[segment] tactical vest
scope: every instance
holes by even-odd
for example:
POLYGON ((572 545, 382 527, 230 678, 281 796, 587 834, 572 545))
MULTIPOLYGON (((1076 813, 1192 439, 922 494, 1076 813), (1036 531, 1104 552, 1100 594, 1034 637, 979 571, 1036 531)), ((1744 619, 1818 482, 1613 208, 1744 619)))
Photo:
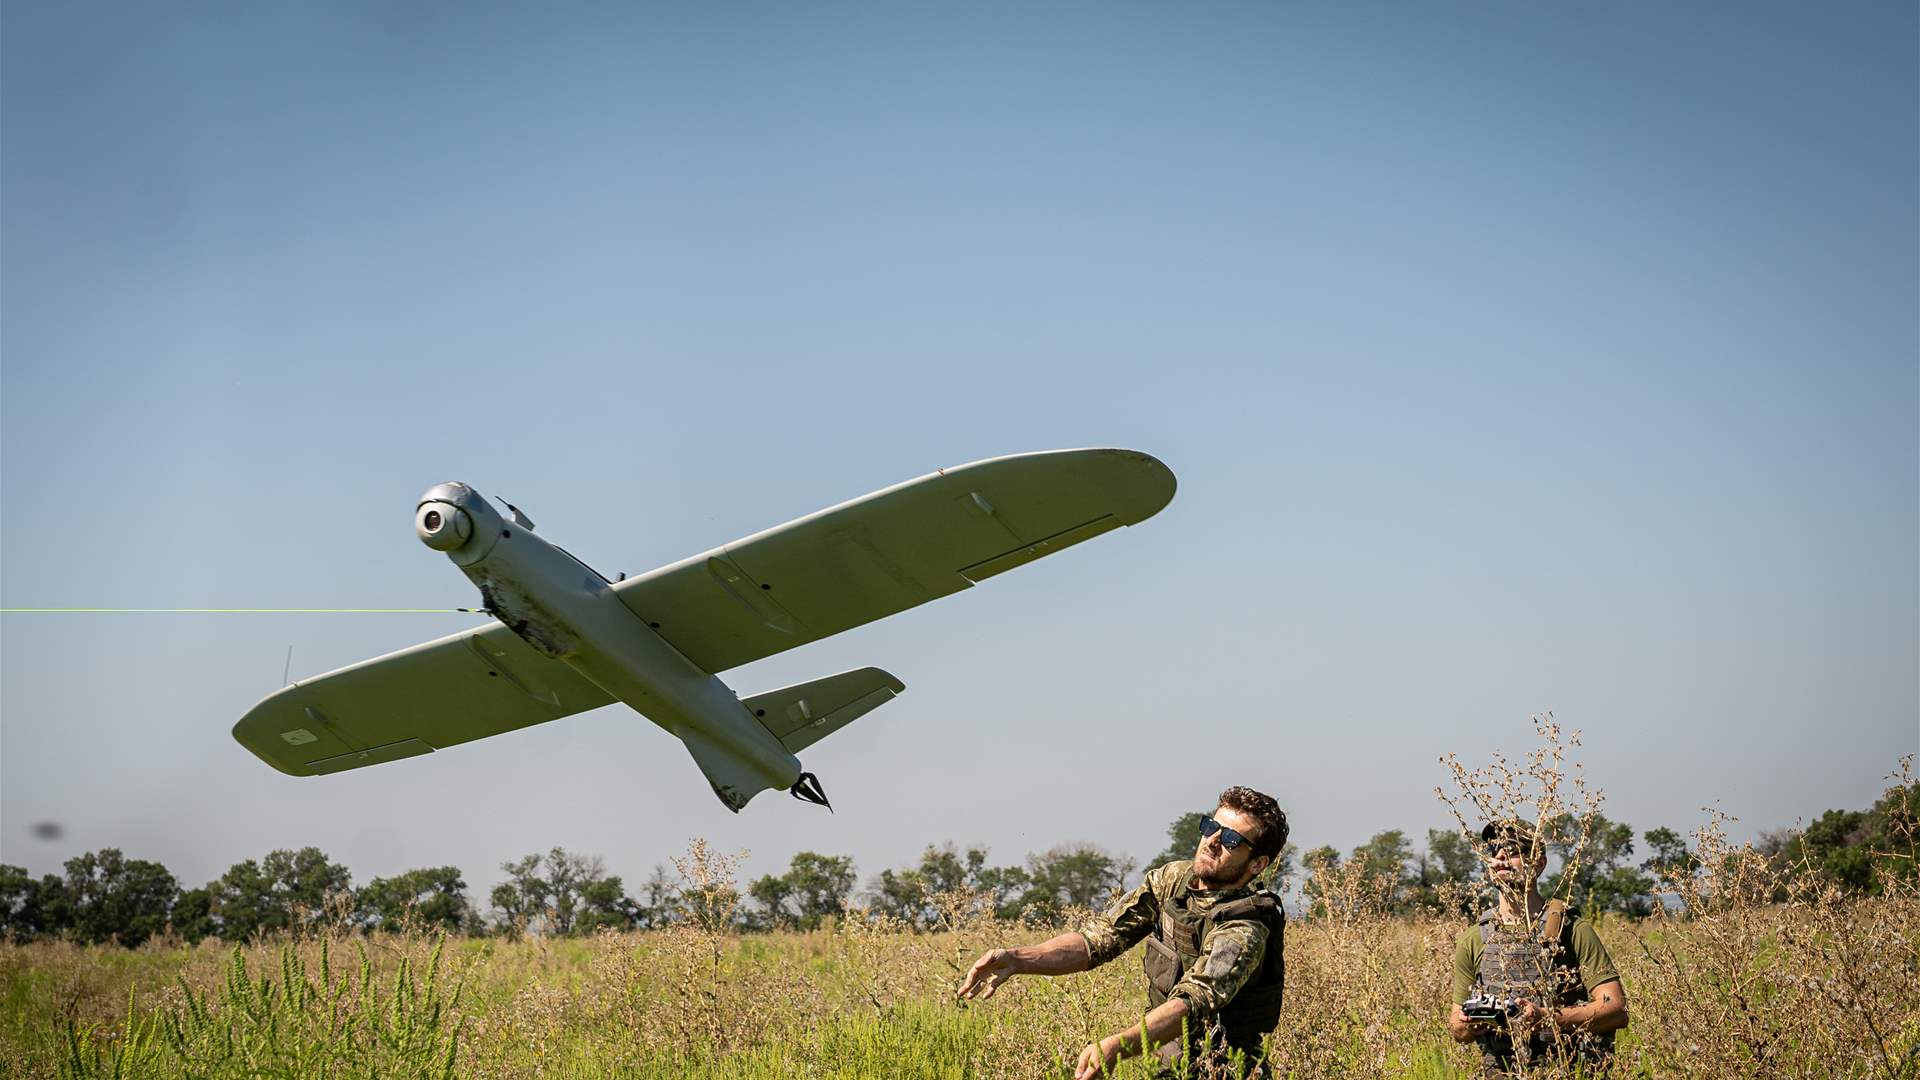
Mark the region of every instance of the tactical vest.
MULTIPOLYGON (((1161 907, 1160 918, 1146 944, 1144 967, 1149 983, 1149 1008, 1163 1004, 1183 975, 1202 959, 1202 944, 1215 924, 1250 918, 1262 921, 1268 930, 1264 954, 1246 983, 1216 1015, 1203 1023, 1189 1023, 1186 1051, 1196 1057, 1222 1045, 1240 1051, 1250 1063, 1261 1060, 1263 1038, 1278 1025, 1284 986, 1284 910, 1278 895, 1263 889, 1242 898, 1218 903, 1203 912, 1189 909, 1190 882, 1182 881, 1161 907)), ((1177 1041, 1164 1049, 1178 1051, 1177 1041)))
MULTIPOLYGON (((1485 913, 1477 923, 1483 946, 1477 982, 1478 993, 1505 998, 1527 998, 1545 1008, 1582 1004, 1589 1000, 1572 946, 1572 929, 1579 912, 1560 900, 1549 901, 1536 927, 1503 925, 1495 908, 1485 913)), ((1517 1045, 1505 1029, 1496 1029, 1478 1037, 1484 1067, 1493 1073, 1558 1052, 1597 1061, 1611 1048, 1613 1033, 1555 1032, 1550 1025, 1517 1045)))

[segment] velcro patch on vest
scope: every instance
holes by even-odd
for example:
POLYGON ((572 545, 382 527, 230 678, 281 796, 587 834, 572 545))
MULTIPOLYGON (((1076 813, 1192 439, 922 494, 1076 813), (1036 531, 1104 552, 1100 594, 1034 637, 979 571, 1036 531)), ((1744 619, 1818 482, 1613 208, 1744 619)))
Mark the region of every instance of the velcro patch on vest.
POLYGON ((1164 941, 1177 952, 1189 956, 1197 955, 1201 952, 1200 926, 1183 924, 1169 913, 1163 913, 1161 921, 1161 936, 1164 941))
POLYGON ((1216 935, 1214 947, 1207 960, 1206 974, 1217 983, 1226 979, 1233 970, 1243 951, 1243 942, 1238 938, 1229 934, 1216 935))

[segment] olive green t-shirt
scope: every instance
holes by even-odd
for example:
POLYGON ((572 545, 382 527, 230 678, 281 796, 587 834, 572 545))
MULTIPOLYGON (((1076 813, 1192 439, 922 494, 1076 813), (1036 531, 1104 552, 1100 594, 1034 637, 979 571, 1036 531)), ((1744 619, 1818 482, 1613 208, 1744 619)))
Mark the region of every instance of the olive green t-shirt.
MULTIPOLYGON (((1583 987, 1589 995, 1600 985, 1620 978, 1608 952, 1589 920, 1579 916, 1574 922, 1571 931, 1571 944, 1583 987)), ((1461 1002, 1472 996, 1478 977, 1485 941, 1478 924, 1461 931, 1456 943, 1453 978, 1454 1001, 1461 1002)))

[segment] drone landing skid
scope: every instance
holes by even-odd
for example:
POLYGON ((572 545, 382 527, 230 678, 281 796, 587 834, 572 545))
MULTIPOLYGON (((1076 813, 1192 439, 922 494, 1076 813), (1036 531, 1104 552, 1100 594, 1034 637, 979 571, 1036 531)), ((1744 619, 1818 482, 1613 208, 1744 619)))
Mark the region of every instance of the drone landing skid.
POLYGON ((811 772, 802 772, 790 788, 790 794, 795 798, 825 807, 831 812, 832 808, 817 779, 811 772))

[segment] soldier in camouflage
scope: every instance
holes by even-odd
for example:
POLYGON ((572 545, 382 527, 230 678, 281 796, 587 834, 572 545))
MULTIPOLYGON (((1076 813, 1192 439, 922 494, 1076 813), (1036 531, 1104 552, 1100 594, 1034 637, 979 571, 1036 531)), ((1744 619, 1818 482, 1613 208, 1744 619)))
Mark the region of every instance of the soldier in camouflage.
POLYGON ((1628 1024, 1626 996, 1617 971, 1591 923, 1561 901, 1545 901, 1537 886, 1546 864, 1545 848, 1534 829, 1522 821, 1490 822, 1481 832, 1488 851, 1488 874, 1499 893, 1499 903, 1459 936, 1455 953, 1454 998, 1447 1029, 1458 1042, 1478 1042, 1485 1076, 1503 1076, 1532 1063, 1550 1061, 1577 1062, 1598 1073, 1609 1065, 1614 1031, 1628 1024), (1477 996, 1513 1001, 1504 1023, 1470 1020, 1461 1004, 1477 996))
POLYGON ((1193 860, 1173 862, 1149 871, 1141 885, 1076 929, 1036 945, 987 951, 972 967, 959 989, 960 998, 988 997, 1013 974, 1062 974, 1086 970, 1113 960, 1144 939, 1149 1008, 1142 1022, 1086 1046, 1076 1062, 1075 1080, 1105 1075, 1119 1060, 1151 1050, 1167 1066, 1184 1056, 1203 1067, 1192 1075, 1213 1075, 1204 1069, 1224 1066, 1246 1075, 1258 1074, 1265 1038, 1277 1025, 1283 988, 1282 950, 1284 918, 1277 896, 1252 884, 1283 850, 1289 832, 1286 817, 1271 797, 1238 785, 1223 792, 1213 816, 1206 818, 1193 860))

